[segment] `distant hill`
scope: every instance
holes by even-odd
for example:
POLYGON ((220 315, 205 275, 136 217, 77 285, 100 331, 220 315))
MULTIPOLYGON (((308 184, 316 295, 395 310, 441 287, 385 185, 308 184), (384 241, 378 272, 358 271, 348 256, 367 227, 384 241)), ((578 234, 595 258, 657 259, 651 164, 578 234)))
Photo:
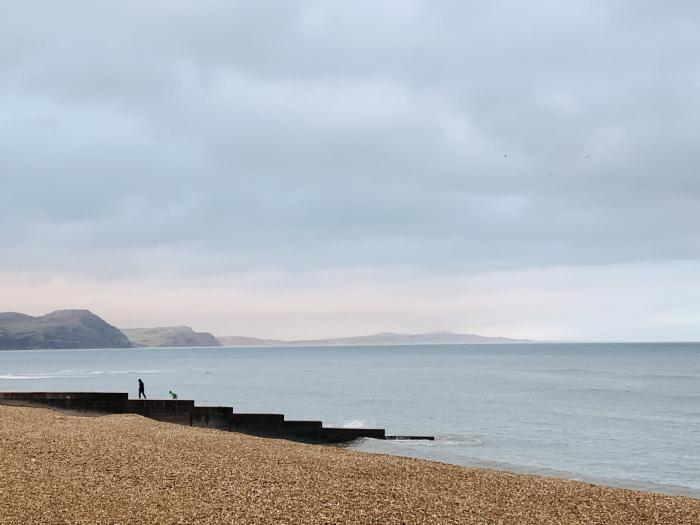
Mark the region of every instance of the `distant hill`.
POLYGON ((203 347, 220 346, 219 340, 211 334, 207 332, 195 332, 192 328, 185 326, 177 326, 173 327, 135 328, 129 328, 121 329, 134 346, 145 347, 203 347))
POLYGON ((19 313, 12 312, 0 313, 0 350, 47 349, 115 348, 129 348, 131 344, 128 339, 122 332, 99 317, 87 310, 59 310, 43 316, 35 317, 19 313))
POLYGON ((55 349, 153 347, 204 347, 227 346, 336 346, 444 344, 475 344, 526 343, 530 340, 439 332, 420 334, 381 333, 372 335, 337 338, 301 340, 283 340, 236 336, 224 336, 218 338, 207 332, 195 332, 192 328, 185 326, 117 329, 87 310, 59 310, 43 316, 36 317, 14 312, 0 313, 0 350, 17 349, 55 349))
POLYGON ((288 341, 269 339, 262 339, 238 336, 224 336, 218 338, 222 345, 227 346, 317 346, 392 345, 443 344, 487 344, 510 343, 526 343, 532 341, 525 339, 514 339, 499 337, 489 337, 470 334, 460 334, 445 332, 433 332, 435 333, 415 334, 381 333, 367 336, 356 336, 339 338, 301 340, 288 341))
POLYGON ((282 340, 268 339, 263 339, 251 337, 239 336, 219 336, 217 338, 222 346, 274 346, 289 345, 290 343, 282 340))

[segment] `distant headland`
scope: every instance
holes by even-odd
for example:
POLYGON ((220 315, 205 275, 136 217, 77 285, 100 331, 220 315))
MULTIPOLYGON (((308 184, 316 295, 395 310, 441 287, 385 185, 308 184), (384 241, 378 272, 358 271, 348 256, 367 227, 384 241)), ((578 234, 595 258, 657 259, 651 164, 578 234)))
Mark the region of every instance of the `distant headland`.
POLYGON ((217 338, 223 346, 342 346, 407 345, 434 344, 487 344, 510 343, 525 343, 533 341, 522 339, 513 339, 501 337, 489 337, 471 334, 462 334, 447 332, 433 332, 420 334, 382 333, 371 335, 324 339, 295 340, 291 341, 287 340, 261 339, 237 336, 223 336, 217 338))
POLYGON ((217 337, 208 332, 196 332, 188 326, 119 329, 88 310, 59 310, 42 316, 33 317, 25 314, 13 312, 0 313, 0 350, 51 349, 82 349, 148 347, 289 346, 347 346, 382 345, 527 343, 531 340, 441 332, 418 334, 383 333, 371 335, 324 339, 290 340, 268 339, 240 336, 225 336, 217 337))
POLYGON ((187 326, 177 326, 173 327, 137 328, 122 328, 121 330, 129 339, 134 347, 212 347, 221 346, 220 342, 213 334, 206 332, 196 332, 191 328, 187 326))
POLYGON ((127 348, 132 346, 131 342, 123 332, 87 310, 59 310, 45 315, 36 317, 14 312, 8 312, 0 313, 0 349, 14 349, 18 350, 31 349, 71 349, 94 348, 127 348))

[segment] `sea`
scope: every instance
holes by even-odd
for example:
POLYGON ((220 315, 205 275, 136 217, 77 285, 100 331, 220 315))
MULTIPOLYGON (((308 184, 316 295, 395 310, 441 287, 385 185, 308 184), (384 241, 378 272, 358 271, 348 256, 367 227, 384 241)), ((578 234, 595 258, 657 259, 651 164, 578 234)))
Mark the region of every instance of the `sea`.
POLYGON ((0 391, 109 391, 137 393, 137 378, 143 379, 149 398, 167 398, 171 389, 182 399, 194 399, 198 405, 231 405, 236 411, 284 413, 288 419, 322 420, 327 426, 380 427, 395 435, 434 435, 435 441, 383 441, 364 439, 346 445, 360 451, 415 457, 453 464, 531 473, 700 498, 700 343, 534 344, 317 347, 188 348, 0 351, 0 391))

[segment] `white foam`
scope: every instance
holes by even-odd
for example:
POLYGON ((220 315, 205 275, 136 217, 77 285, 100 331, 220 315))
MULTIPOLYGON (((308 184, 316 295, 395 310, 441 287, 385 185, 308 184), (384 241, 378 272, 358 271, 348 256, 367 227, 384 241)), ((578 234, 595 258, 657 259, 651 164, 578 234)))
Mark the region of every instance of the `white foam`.
POLYGON ((90 374, 95 375, 105 375, 103 374, 112 375, 137 374, 158 374, 163 372, 159 370, 96 370, 94 371, 89 371, 90 374))
POLYGON ((362 428, 365 426, 365 422, 361 420, 354 420, 347 422, 342 425, 343 428, 362 428))
POLYGON ((6 375, 0 375, 0 379, 9 380, 23 380, 44 379, 48 379, 56 376, 40 375, 22 375, 8 374, 6 375))

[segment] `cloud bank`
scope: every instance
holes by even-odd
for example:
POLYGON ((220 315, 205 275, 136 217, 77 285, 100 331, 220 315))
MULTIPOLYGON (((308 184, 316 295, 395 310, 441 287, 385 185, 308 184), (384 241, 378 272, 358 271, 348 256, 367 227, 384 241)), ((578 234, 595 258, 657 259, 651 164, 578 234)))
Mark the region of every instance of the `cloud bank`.
MULTIPOLYGON (((66 281, 86 292, 87 307, 124 318, 120 288, 164 295, 180 290, 166 319, 144 312, 144 322, 190 323, 192 297, 181 290, 197 290, 198 304, 218 304, 216 293, 230 294, 219 312, 197 321, 201 328, 275 336, 338 335, 381 328, 363 312, 399 331, 416 328, 479 329, 515 336, 580 337, 598 324, 605 337, 700 338, 697 307, 676 294, 679 284, 698 282, 700 249, 700 134, 696 125, 700 118, 700 6, 689 0, 666 5, 647 1, 497 2, 404 1, 342 2, 124 2, 108 6, 87 2, 4 2, 0 30, 0 270, 5 277, 0 309, 48 309, 50 289, 17 283, 66 281), (593 306, 634 296, 660 324, 650 332, 632 312, 619 311, 615 328, 566 315, 549 324, 530 317, 526 297, 519 309, 499 300, 521 284, 537 298, 547 274, 556 281, 563 270, 572 279, 591 281, 585 300, 593 306), (333 323, 317 314, 328 310, 322 275, 332 275, 336 303, 353 302, 351 312, 338 307, 333 323), (243 282, 251 280, 259 294, 276 294, 288 309, 254 308, 243 282), (460 283, 506 275, 487 295, 465 295, 460 283), (631 280, 611 290, 620 269, 636 268, 653 290, 631 280), (434 287, 448 308, 420 304, 423 291, 434 287), (502 316, 483 327, 478 319, 500 309, 502 316), (305 285, 291 291, 276 276, 305 285), (294 314, 303 302, 307 322, 294 314), (661 296, 674 308, 658 306, 661 296)), ((548 304, 569 308, 556 293, 548 304)))

